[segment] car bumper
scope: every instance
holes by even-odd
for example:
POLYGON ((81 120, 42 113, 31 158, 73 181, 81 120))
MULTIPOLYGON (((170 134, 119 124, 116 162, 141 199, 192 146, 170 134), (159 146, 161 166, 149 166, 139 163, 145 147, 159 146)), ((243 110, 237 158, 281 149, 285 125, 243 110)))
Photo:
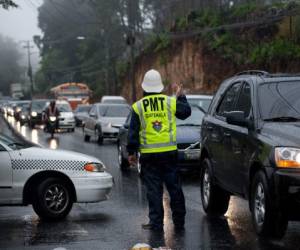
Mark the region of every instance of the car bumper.
POLYGON ((119 129, 115 128, 111 128, 103 127, 102 130, 102 134, 104 138, 117 138, 119 133, 119 129))
POLYGON ((60 119, 59 124, 59 128, 70 129, 75 128, 75 120, 69 121, 66 120, 62 121, 60 119))
POLYGON ((92 176, 82 177, 72 178, 76 191, 77 201, 79 203, 89 203, 102 201, 108 199, 108 196, 113 186, 113 177, 109 174, 100 174, 97 176, 92 176))
POLYGON ((274 182, 275 196, 280 207, 291 220, 300 220, 300 170, 277 170, 274 175, 274 182))

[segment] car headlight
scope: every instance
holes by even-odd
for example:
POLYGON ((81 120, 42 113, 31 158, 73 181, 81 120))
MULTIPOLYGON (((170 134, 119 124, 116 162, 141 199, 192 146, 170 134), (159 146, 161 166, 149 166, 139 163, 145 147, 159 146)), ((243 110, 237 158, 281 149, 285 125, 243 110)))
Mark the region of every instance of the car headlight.
POLYGON ((18 107, 17 109, 16 107, 16 112, 20 112, 21 110, 22 109, 18 107))
POLYGON ((84 166, 84 170, 85 170, 89 172, 104 172, 105 170, 105 166, 101 163, 89 163, 84 166))
POLYGON ((55 122, 57 118, 54 116, 50 116, 49 119, 51 122, 55 122))
POLYGON ((37 116, 37 112, 33 111, 32 113, 31 111, 31 115, 32 117, 36 117, 37 116))
POLYGON ((26 118, 25 115, 21 115, 21 119, 25 120, 24 119, 26 118))
POLYGON ((300 168, 300 149, 296 148, 284 147, 278 147, 276 148, 275 149, 275 159, 277 167, 282 168, 300 168))

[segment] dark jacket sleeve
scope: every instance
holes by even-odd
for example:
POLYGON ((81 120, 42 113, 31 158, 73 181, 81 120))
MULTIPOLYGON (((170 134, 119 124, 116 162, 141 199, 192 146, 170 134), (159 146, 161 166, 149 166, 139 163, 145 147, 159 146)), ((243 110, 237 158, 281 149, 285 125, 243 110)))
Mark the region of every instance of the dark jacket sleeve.
POLYGON ((179 119, 184 120, 190 116, 191 114, 191 108, 187 100, 185 95, 182 95, 177 97, 176 109, 176 113, 175 116, 179 119))
POLYGON ((132 113, 130 122, 128 130, 128 139, 127 150, 129 155, 133 155, 134 154, 138 151, 139 147, 139 138, 140 124, 140 120, 138 114, 137 115, 133 109, 132 108, 132 113))

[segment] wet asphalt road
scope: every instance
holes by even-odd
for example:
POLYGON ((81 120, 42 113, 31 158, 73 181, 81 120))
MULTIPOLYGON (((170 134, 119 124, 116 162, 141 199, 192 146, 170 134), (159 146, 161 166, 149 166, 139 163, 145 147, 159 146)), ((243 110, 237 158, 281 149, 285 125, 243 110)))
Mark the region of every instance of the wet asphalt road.
MULTIPOLYGON (((229 209, 225 217, 212 219, 205 216, 201 206, 199 180, 196 174, 185 175, 182 177, 187 209, 186 224, 185 232, 178 233, 174 232, 171 217, 167 193, 164 197, 165 215, 164 233, 154 233, 142 230, 140 225, 147 221, 147 204, 145 190, 135 168, 126 173, 121 173, 118 168, 116 143, 112 140, 106 142, 100 147, 96 142, 84 143, 81 129, 76 129, 75 133, 58 133, 52 141, 41 129, 31 130, 10 120, 11 124, 26 138, 45 147, 56 149, 67 149, 95 156, 104 162, 108 171, 114 176, 115 184, 109 200, 94 204, 75 204, 72 211, 65 221, 53 223, 41 222, 30 207, 0 207, 0 249, 82 249, 86 250, 91 249, 111 250, 128 249, 138 242, 148 243, 153 247, 166 246, 173 250, 178 249, 274 249, 299 249, 300 223, 290 223, 286 236, 282 240, 274 241, 261 240, 254 234, 247 202, 238 198, 232 198, 229 209)), ((0 132, 9 133, 7 129, 0 118, 0 132)))

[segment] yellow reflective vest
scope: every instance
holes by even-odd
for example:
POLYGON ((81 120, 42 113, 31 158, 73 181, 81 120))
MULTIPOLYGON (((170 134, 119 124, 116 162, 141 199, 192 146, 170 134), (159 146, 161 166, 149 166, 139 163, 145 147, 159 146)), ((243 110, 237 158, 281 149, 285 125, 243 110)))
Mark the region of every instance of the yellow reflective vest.
POLYGON ((132 105, 133 110, 139 117, 141 126, 140 127, 139 135, 140 141, 140 153, 155 153, 172 151, 177 150, 176 135, 176 119, 175 115, 176 111, 176 98, 167 96, 162 94, 155 95, 150 95, 143 98, 132 105))

